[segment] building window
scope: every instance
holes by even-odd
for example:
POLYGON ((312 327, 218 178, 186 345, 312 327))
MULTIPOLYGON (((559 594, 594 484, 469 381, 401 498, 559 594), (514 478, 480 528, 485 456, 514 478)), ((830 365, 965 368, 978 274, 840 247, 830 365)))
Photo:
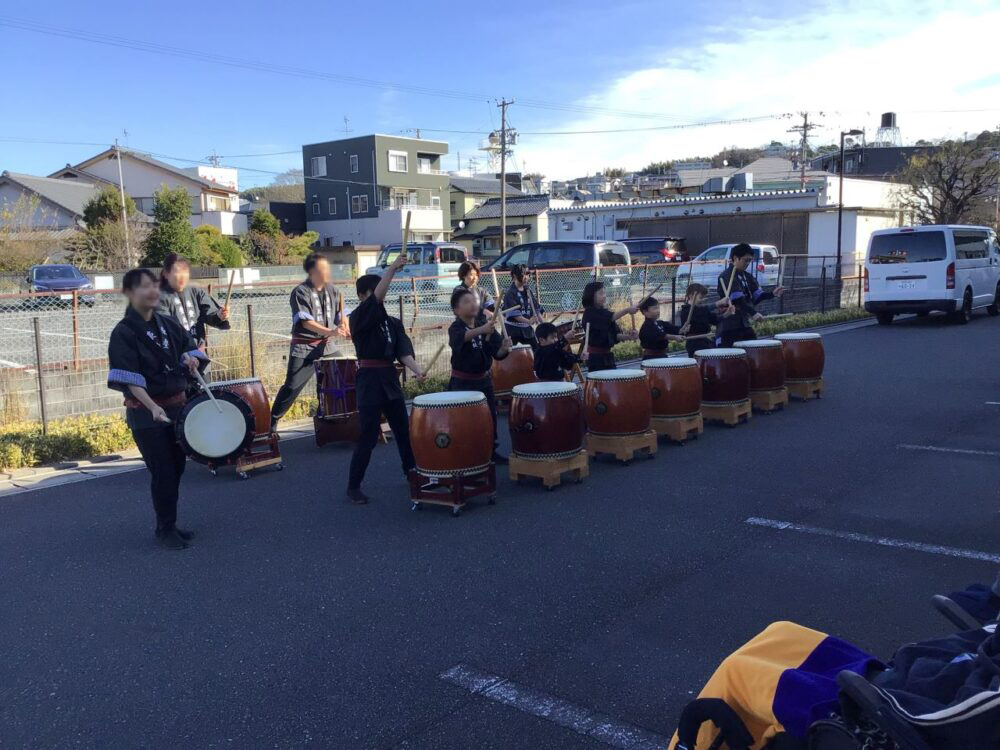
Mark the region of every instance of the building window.
POLYGON ((431 196, 430 202, 431 208, 440 208, 441 204, 440 196, 431 196))
POLYGON ((403 151, 394 151, 390 150, 388 153, 388 170, 391 172, 400 172, 404 173, 408 171, 408 154, 403 151))
POLYGON ((363 213, 367 213, 369 209, 368 195, 356 195, 351 197, 351 203, 352 213, 356 214, 363 213))
POLYGON ((359 172, 359 162, 358 155, 350 155, 350 173, 355 174, 359 172))
POLYGON ((432 172, 433 163, 431 157, 418 155, 418 172, 424 174, 428 174, 432 172))
POLYGON ((336 215, 337 211, 336 197, 332 197, 328 199, 328 214, 332 216, 332 215, 336 215))
POLYGON ((320 215, 320 203, 318 202, 313 202, 312 205, 312 213, 315 217, 316 216, 320 215))
POLYGON ((456 202, 451 200, 450 205, 450 213, 452 217, 456 217, 457 216, 456 207, 456 202))
POLYGON ((326 167, 326 156, 320 156, 318 157, 312 157, 310 161, 311 165, 310 174, 314 177, 322 177, 327 175, 326 167))
POLYGON ((208 211, 229 211, 229 202, 227 198, 211 195, 207 196, 208 211))

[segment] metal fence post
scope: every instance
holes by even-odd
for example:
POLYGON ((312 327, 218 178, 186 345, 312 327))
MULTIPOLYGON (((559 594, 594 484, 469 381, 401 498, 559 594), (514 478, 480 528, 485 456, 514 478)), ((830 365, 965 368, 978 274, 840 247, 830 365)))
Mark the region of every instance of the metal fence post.
POLYGON ((42 432, 47 435, 47 408, 42 369, 43 362, 42 351, 40 327, 40 322, 38 316, 32 319, 33 324, 35 348, 36 367, 40 412, 42 423, 42 432))
POLYGON ((73 351, 74 371, 80 371, 80 354, 79 331, 78 313, 79 309, 79 299, 77 291, 72 291, 72 319, 73 341, 73 351))
POLYGON ((413 314, 413 320, 414 326, 419 313, 419 300, 417 290, 416 282, 414 277, 411 277, 411 287, 413 298, 414 313, 413 314))
POLYGON ((825 314, 826 306, 826 285, 827 273, 825 261, 822 266, 821 277, 820 300, 820 312, 825 314))
POLYGON ((673 322, 676 318, 676 300, 677 286, 676 267, 674 270, 674 274, 671 279, 671 321, 673 322))
POLYGON ((404 318, 404 302, 402 293, 400 293, 398 297, 398 304, 399 312, 398 316, 401 324, 404 318))
POLYGON ((793 300, 793 312, 794 310, 794 295, 797 279, 797 273, 798 255, 793 256, 792 283, 791 289, 793 300))
POLYGON ((858 306, 860 309, 863 305, 863 279, 862 275, 863 271, 863 265, 859 263, 858 268, 858 306))
MULTIPOLYGON (((784 280, 784 274, 787 258, 784 256, 779 256, 778 286, 783 286, 784 280)), ((784 314, 784 295, 783 293, 778 302, 779 314, 784 314)))
POLYGON ((253 316, 253 308, 252 304, 247 304, 247 319, 248 335, 249 351, 250 369, 251 377, 256 377, 256 364, 254 337, 253 316))

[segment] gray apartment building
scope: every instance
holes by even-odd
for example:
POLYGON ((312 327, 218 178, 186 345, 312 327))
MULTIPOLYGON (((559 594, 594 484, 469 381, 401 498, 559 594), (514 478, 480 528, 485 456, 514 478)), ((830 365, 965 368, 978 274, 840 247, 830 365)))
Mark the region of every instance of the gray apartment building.
POLYGON ((443 241, 450 237, 449 178, 441 168, 441 157, 448 153, 448 143, 437 141, 376 134, 306 145, 302 147, 306 203, 307 228, 320 234, 320 246, 361 245, 382 245, 400 241, 407 211, 411 214, 410 241, 443 241))

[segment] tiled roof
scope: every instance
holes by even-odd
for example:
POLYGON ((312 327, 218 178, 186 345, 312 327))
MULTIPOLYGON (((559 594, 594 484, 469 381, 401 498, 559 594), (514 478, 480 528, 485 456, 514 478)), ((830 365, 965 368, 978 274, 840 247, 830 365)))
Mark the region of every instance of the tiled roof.
POLYGON ((6 179, 30 191, 76 215, 82 217, 84 205, 99 192, 100 188, 92 183, 75 180, 58 179, 8 172, 3 172, 0 176, 0 180, 6 179))
MULTIPOLYGON (((173 174, 178 177, 214 190, 230 193, 236 192, 222 185, 186 172, 180 168, 157 159, 148 154, 130 150, 122 149, 122 153, 173 174)), ((81 162, 71 169, 78 170, 84 170, 83 165, 96 161, 113 153, 114 148, 105 151, 81 162)), ((66 167, 56 172, 64 172, 66 167)))
MULTIPOLYGON (((495 178, 461 177, 450 177, 450 187, 460 192, 481 194, 496 195, 500 195, 500 180, 495 178)), ((522 191, 508 184, 507 189, 507 196, 519 196, 523 194, 522 191)))
MULTIPOLYGON (((506 217, 531 216, 537 216, 549 209, 549 196, 522 196, 506 200, 506 217)), ((465 220, 499 218, 501 214, 500 207, 500 200, 496 198, 490 198, 483 204, 466 215, 465 220)))

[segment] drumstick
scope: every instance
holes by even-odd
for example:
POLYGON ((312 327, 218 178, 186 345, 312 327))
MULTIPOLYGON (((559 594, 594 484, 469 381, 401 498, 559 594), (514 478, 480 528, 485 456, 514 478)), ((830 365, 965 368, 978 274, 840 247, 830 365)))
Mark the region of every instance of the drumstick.
MULTIPOLYGON (((500 296, 498 278, 495 269, 492 269, 492 276, 495 292, 495 298, 500 301, 496 305, 502 304, 502 300, 500 296)), ((500 326, 504 337, 507 338, 507 331, 503 312, 496 316, 500 321, 500 326)))
POLYGON ((581 357, 586 348, 588 347, 589 341, 590 323, 588 322, 586 326, 584 339, 581 343, 577 353, 577 358, 581 357))
POLYGON ((230 273, 230 277, 226 297, 226 301, 224 305, 224 309, 228 310, 234 281, 236 273, 233 269, 230 273))
POLYGON ((447 345, 447 342, 441 344, 426 367, 423 371, 425 375, 429 374, 437 360, 440 356, 447 345))
POLYGON ((411 212, 408 210, 406 213, 404 229, 403 230, 401 254, 405 256, 407 252, 408 240, 410 229, 411 212))
POLYGON ((222 408, 205 381, 199 369, 194 369, 194 375, 212 402, 219 413, 222 413, 222 408))

